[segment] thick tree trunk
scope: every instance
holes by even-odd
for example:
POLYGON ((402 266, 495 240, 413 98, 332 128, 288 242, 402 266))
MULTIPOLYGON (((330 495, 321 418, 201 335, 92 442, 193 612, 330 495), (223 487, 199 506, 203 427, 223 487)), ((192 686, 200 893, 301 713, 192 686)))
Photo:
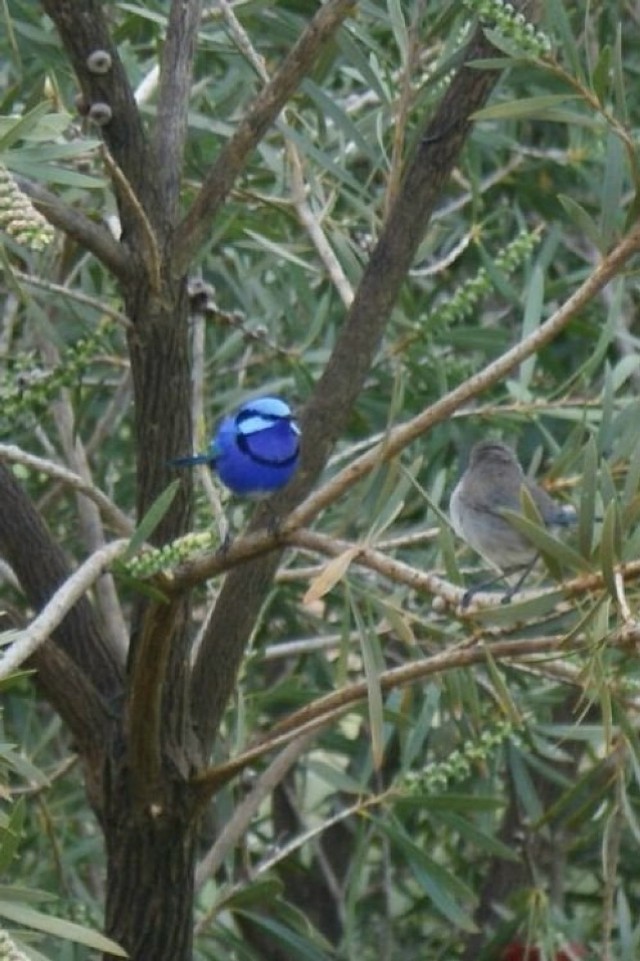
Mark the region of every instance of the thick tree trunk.
MULTIPOLYGON (((138 961, 191 961, 193 924, 192 913, 196 826, 197 820, 188 802, 186 784, 177 781, 169 798, 138 811, 131 805, 131 785, 111 786, 104 829, 107 853, 106 931, 138 961)), ((105 961, 112 961, 112 955, 105 955, 105 961)))

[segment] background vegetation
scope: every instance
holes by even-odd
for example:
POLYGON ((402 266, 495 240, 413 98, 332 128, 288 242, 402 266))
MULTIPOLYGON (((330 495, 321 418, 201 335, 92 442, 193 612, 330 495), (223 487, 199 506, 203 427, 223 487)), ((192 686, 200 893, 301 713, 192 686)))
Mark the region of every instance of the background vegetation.
POLYGON ((544 4, 535 33, 502 5, 386 0, 325 4, 335 21, 284 92, 277 85, 293 46, 319 14, 310 2, 220 2, 180 18, 180 4, 6 2, 0 34, 2 263, 0 540, 4 639, 3 700, 0 916, 12 942, 30 958, 80 959, 95 956, 102 927, 136 959, 480 959, 548 959, 636 959, 640 950, 638 622, 640 423, 634 255, 638 250, 638 8, 634 3, 544 4), (517 447, 524 466, 580 510, 580 527, 565 545, 523 520, 545 563, 512 604, 493 593, 461 611, 464 586, 482 577, 477 559, 454 540, 446 516, 448 497, 474 439, 499 435, 517 447), (219 415, 257 392, 282 393, 301 411, 306 446, 300 478, 267 509, 228 499, 203 472, 174 485, 168 456, 204 446, 219 415), (62 614, 88 589, 89 603, 63 622, 46 603, 74 568, 88 577, 62 614), (88 69, 84 41, 105 29, 122 66, 88 69), (172 836, 182 840, 182 860, 164 869, 160 854, 172 836), (225 510, 235 542, 217 554, 225 510), (248 114, 253 120, 244 143, 233 139, 248 114), (261 113, 268 91, 285 108, 261 113))

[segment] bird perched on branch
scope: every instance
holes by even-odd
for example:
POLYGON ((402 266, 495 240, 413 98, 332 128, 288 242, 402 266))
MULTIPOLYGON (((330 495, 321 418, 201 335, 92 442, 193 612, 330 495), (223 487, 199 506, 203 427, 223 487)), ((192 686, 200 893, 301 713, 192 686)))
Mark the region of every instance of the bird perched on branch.
MULTIPOLYGON (((493 440, 479 442, 472 448, 468 467, 453 492, 450 502, 450 515, 454 531, 491 565, 504 574, 523 572, 516 584, 505 593, 503 604, 515 594, 534 565, 538 555, 536 547, 508 521, 503 512, 507 510, 521 512, 521 489, 526 488, 548 528, 560 528, 576 523, 576 513, 573 507, 558 504, 538 485, 526 477, 513 451, 503 443, 493 440)), ((475 592, 494 583, 498 578, 494 579, 466 592, 461 605, 466 606, 475 592)))
POLYGON ((264 496, 286 485, 298 467, 300 431, 289 405, 280 398, 268 396, 246 402, 221 421, 206 453, 182 457, 171 461, 172 465, 178 467, 206 464, 217 473, 221 480, 233 493, 254 497, 264 496))

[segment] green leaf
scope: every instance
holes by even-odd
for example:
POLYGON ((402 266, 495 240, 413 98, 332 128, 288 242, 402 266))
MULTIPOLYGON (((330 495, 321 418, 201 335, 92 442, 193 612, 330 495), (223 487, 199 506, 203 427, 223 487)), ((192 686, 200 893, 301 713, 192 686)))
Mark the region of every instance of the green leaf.
POLYGON ((529 820, 535 822, 542 816, 544 809, 539 797, 533 780, 526 766, 526 757, 521 750, 512 743, 508 747, 508 758, 512 781, 518 797, 529 820))
POLYGON ((579 548, 583 556, 588 560, 592 550, 596 500, 598 455, 595 441, 592 436, 585 447, 580 494, 580 509, 578 521, 578 538, 579 548))
POLYGON ((591 81, 595 92, 599 100, 603 102, 608 99, 612 57, 612 49, 609 44, 605 44, 600 50, 600 54, 594 68, 593 68, 591 81))
POLYGON ((127 954, 118 944, 99 933, 74 923, 47 915, 24 906, 6 901, 0 901, 0 915, 10 921, 25 927, 29 927, 47 934, 80 944, 99 951, 119 957, 126 958, 127 954))
POLYGON ((556 569, 561 565, 575 571, 584 571, 587 566, 582 555, 563 541, 553 535, 545 528, 514 511, 503 510, 504 517, 538 549, 547 563, 556 569))
POLYGON ((379 639, 375 630, 366 628, 360 612, 349 590, 351 601, 351 607, 359 638, 367 687, 367 697, 374 767, 378 770, 382 763, 384 752, 384 717, 382 692, 380 684, 380 675, 384 669, 384 660, 381 652, 379 639))
POLYGON ((339 792, 360 796, 367 791, 366 784, 349 775, 347 772, 343 771, 331 764, 319 759, 311 758, 307 765, 307 770, 317 776, 325 783, 331 787, 334 792, 339 792))
POLYGON ((404 856, 416 880, 431 900, 435 908, 454 926, 468 932, 477 930, 472 918, 460 905, 457 899, 462 898, 470 903, 476 901, 473 892, 455 875, 437 863, 394 822, 375 819, 379 829, 385 834, 404 856))
POLYGON ((559 94, 555 95, 544 95, 519 99, 489 106, 481 109, 472 114, 472 119, 476 121, 518 119, 535 117, 539 119, 544 119, 547 112, 556 107, 567 102, 579 100, 580 96, 571 94, 559 94))
MULTIPOLYGON (((50 112, 50 104, 45 100, 20 118, 3 118, 0 128, 0 154, 4 153, 15 143, 25 138, 34 131, 44 116, 50 112)), ((4 163, 6 158, 2 157, 4 163)))
POLYGON ((221 889, 216 904, 216 909, 218 913, 223 910, 236 910, 240 908, 246 908, 256 905, 262 908, 267 904, 281 895, 283 890, 283 884, 279 879, 273 877, 254 880, 240 888, 221 889))
MULTIPOLYGON (((524 339, 538 329, 541 322, 544 303, 544 272, 538 263, 533 271, 527 294, 522 330, 522 338, 524 339)), ((537 361, 537 354, 534 353, 520 365, 519 380, 521 387, 526 389, 530 387, 537 361)))
POLYGON ((11 864, 18 850, 22 834, 26 810, 24 798, 20 798, 13 806, 11 810, 10 817, 6 826, 0 829, 0 872, 5 873, 11 864))
POLYGON ((396 43, 400 52, 402 65, 406 67, 408 61, 409 37, 402 6, 400 0, 387 0, 387 7, 389 19, 396 43))
POLYGON ((578 203, 574 198, 560 193, 557 198, 560 203, 575 224, 588 240, 601 252, 605 252, 605 242, 599 228, 593 219, 583 206, 578 203))
POLYGON ((124 562, 133 556, 149 539, 151 535, 168 511, 180 486, 180 481, 176 480, 170 483, 164 491, 157 497, 140 522, 132 536, 127 550, 122 556, 121 561, 124 562))
POLYGON ((626 157, 623 146, 617 133, 610 132, 607 141, 607 152, 604 164, 604 175, 601 198, 601 204, 600 231, 605 247, 609 247, 617 234, 623 219, 623 210, 622 197, 626 164, 626 157))
POLYGON ((419 715, 412 725, 402 746, 402 769, 405 773, 412 767, 418 756, 426 754, 425 743, 430 731, 440 704, 440 687, 434 684, 427 684, 424 690, 424 696, 419 715))
POLYGON ((328 945, 322 949, 317 946, 310 936, 306 937, 298 933, 278 920, 265 916, 261 913, 242 910, 238 912, 251 920, 253 924, 269 933, 273 939, 285 948, 290 958, 302 961, 328 961, 333 953, 327 954, 328 945))
POLYGON ((494 693, 502 711, 514 724, 519 725, 522 723, 522 719, 506 683, 502 672, 492 656, 489 648, 486 646, 485 651, 486 661, 489 674, 493 683, 494 693))
POLYGON ((494 835, 480 829, 473 824, 470 820, 450 811, 444 811, 438 814, 439 820, 457 833, 465 840, 481 850, 494 857, 509 861, 520 862, 520 854, 511 847, 501 841, 494 835))
POLYGON ((570 71, 580 80, 585 80, 584 76, 581 55, 574 33, 573 25, 569 17, 566 5, 563 0, 547 0, 545 7, 546 18, 552 29, 555 39, 560 41, 561 49, 558 56, 561 52, 568 61, 570 71))
POLYGON ((615 566, 618 560, 617 533, 618 520, 616 503, 612 501, 607 507, 604 515, 600 546, 600 559, 604 581, 609 593, 613 598, 617 600, 617 590, 615 584, 615 566))
POLYGON ((323 113, 334 121, 336 127, 344 136, 346 144, 352 144, 366 157, 373 163, 377 163, 377 155, 370 142, 363 135, 345 109, 320 86, 308 78, 302 83, 302 88, 317 105, 323 113))

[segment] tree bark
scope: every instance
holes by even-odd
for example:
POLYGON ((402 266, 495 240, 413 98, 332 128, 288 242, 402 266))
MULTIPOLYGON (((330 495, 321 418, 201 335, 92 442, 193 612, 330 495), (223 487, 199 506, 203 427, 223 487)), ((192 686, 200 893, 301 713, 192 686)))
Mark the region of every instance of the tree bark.
MULTIPOLYGON (((120 766, 116 779, 109 786, 104 824, 107 858, 106 931, 137 961, 190 961, 192 956, 194 868, 197 819, 189 802, 187 783, 172 772, 166 772, 164 796, 159 795, 143 812, 131 805, 132 792, 127 764, 120 766)), ((104 961, 112 961, 112 955, 104 955, 104 961)))

